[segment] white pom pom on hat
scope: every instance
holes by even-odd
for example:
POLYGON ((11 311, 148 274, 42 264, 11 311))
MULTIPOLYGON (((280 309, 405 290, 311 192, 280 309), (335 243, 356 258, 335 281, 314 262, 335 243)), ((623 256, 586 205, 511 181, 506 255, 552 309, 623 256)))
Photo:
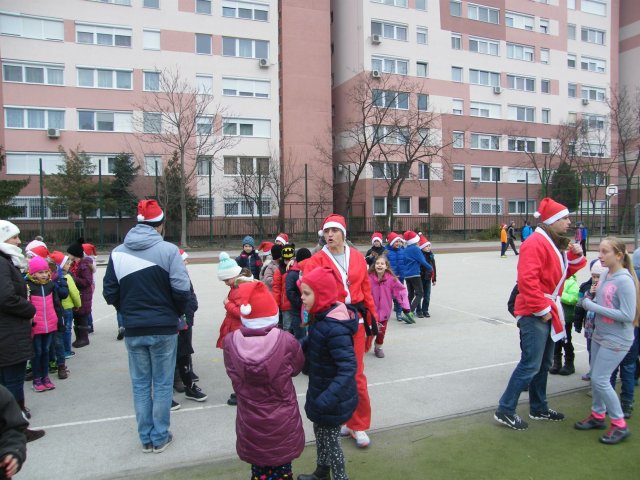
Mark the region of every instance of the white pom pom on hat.
POLYGON ((252 310, 252 306, 249 304, 245 304, 247 305, 241 305, 240 308, 240 313, 245 316, 250 314, 252 310))

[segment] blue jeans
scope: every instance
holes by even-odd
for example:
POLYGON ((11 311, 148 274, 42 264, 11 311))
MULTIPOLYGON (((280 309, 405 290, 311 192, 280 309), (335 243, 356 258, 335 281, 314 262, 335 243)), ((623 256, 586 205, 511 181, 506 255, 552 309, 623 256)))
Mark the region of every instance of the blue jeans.
POLYGON ((63 340, 64 334, 60 332, 55 332, 51 334, 53 338, 52 339, 49 358, 50 358, 50 361, 55 361, 57 365, 65 365, 65 357, 64 344, 63 340))
POLYGON ((1 367, 0 368, 0 384, 7 388, 12 394, 18 403, 22 406, 24 402, 24 386, 26 367, 26 361, 17 364, 1 367))
POLYGON ((34 357, 32 361, 33 377, 35 379, 40 379, 48 376, 49 351, 54 333, 48 333, 46 334, 37 334, 33 336, 34 357))
POLYGON ((122 314, 118 311, 117 312, 117 316, 116 314, 118 328, 122 328, 124 327, 123 322, 124 322, 122 314))
POLYGON ((65 326, 65 331, 63 335, 63 345, 65 354, 69 354, 71 351, 73 319, 73 309, 64 309, 63 319, 65 326))
POLYGON ((554 343, 550 336, 551 321, 545 322, 534 316, 526 316, 519 319, 520 336, 522 353, 520 361, 513 372, 504 393, 500 399, 498 409, 500 413, 514 415, 520 395, 529 386, 530 412, 546 412, 548 408, 546 394, 548 371, 552 363, 554 348, 554 343))
POLYGON ((621 387, 621 392, 620 396, 622 403, 633 405, 634 401, 635 376, 636 372, 636 360, 640 352, 640 344, 639 329, 637 326, 634 330, 634 341, 629 351, 625 356, 619 366, 615 368, 610 380, 613 388, 615 389, 616 381, 618 370, 620 371, 621 387))
POLYGON ((430 298, 431 295, 432 280, 430 276, 428 279, 422 279, 423 290, 423 294, 424 294, 422 303, 421 308, 419 307, 424 315, 429 312, 430 298))
POLYGON ((176 363, 177 333, 172 335, 156 335, 125 337, 125 344, 128 352, 129 368, 132 386, 134 405, 138 427, 139 438, 142 444, 152 443, 155 447, 163 444, 168 438, 170 419, 170 409, 172 400, 174 372, 176 363))
POLYGON ((296 312, 292 310, 288 311, 283 311, 283 330, 289 331, 298 339, 304 338, 306 334, 304 327, 301 327, 301 320, 300 315, 296 314, 296 312))
POLYGON ((622 351, 617 351, 604 347, 593 340, 592 344, 591 367, 592 407, 592 411, 601 414, 608 414, 612 420, 623 419, 623 413, 620 401, 615 391, 611 385, 610 379, 613 371, 620 363, 628 352, 622 351))

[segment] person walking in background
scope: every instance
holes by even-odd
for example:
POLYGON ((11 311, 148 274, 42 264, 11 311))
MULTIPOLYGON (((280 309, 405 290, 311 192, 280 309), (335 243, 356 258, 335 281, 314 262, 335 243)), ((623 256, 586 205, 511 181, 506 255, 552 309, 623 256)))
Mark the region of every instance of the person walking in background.
POLYGON ((614 237, 607 237, 600 243, 599 258, 607 271, 603 272, 595 294, 595 303, 589 294, 583 298, 582 305, 585 310, 595 312, 595 326, 592 338, 591 351, 591 372, 592 404, 591 413, 586 419, 575 424, 577 430, 604 429, 606 414, 610 416, 611 426, 607 433, 599 439, 604 444, 616 444, 627 438, 630 434, 619 399, 611 383, 612 373, 624 358, 634 342, 634 327, 639 326, 640 312, 640 301, 638 281, 631 258, 627 253, 625 243, 614 237))
POLYGON ((522 242, 524 242, 533 232, 533 230, 531 226, 529 221, 526 221, 522 229, 521 234, 522 242))
POLYGON ((241 460, 251 464, 251 480, 278 479, 293 480, 292 461, 300 456, 304 448, 305 437, 294 384, 292 378, 300 373, 304 363, 304 356, 300 345, 294 337, 277 328, 278 320, 278 309, 273 297, 265 285, 259 281, 239 285, 238 294, 242 326, 224 338, 224 364, 237 396, 236 429, 236 450, 241 460))
MULTIPOLYGON (((91 295, 92 299, 95 291, 95 275, 97 271, 97 250, 94 244, 88 243, 82 243, 83 250, 85 255, 84 256, 90 263, 91 270, 93 275, 92 280, 91 295)), ((89 328, 89 334, 94 332, 93 318, 92 311, 90 311, 87 320, 87 325, 89 328)))
POLYGON ((256 280, 260 279, 260 273, 262 265, 262 261, 255 249, 255 243, 254 238, 248 235, 243 238, 242 245, 243 243, 243 249, 239 256, 236 258, 236 262, 240 267, 249 269, 256 280))
POLYGON ((561 301, 564 317, 565 330, 566 338, 555 343, 553 364, 549 369, 549 374, 558 374, 565 376, 575 373, 574 360, 575 356, 572 341, 572 331, 575 313, 575 307, 579 298, 579 288, 577 282, 576 276, 573 275, 565 280, 561 297, 561 301), (564 350, 564 365, 562 365, 562 354, 564 350))
POLYGON ((286 244, 282 249, 282 259, 274 273, 272 293, 282 317, 282 329, 291 333, 297 336, 301 335, 296 331, 299 327, 299 312, 293 311, 286 292, 286 280, 288 273, 288 269, 295 256, 295 246, 291 244, 286 244))
POLYGON ((516 236, 515 229, 515 222, 511 221, 507 231, 508 239, 508 244, 513 250, 515 254, 515 255, 519 255, 515 245, 516 236))
POLYGON ((574 235, 575 242, 580 244, 586 257, 587 249, 588 235, 588 231, 586 227, 583 222, 579 222, 576 224, 575 237, 574 235))
POLYGON ((507 225, 503 224, 501 228, 500 234, 501 248, 501 258, 506 258, 506 252, 508 245, 507 229, 507 225))
POLYGON ((405 268, 405 276, 410 304, 410 310, 419 318, 423 318, 424 316, 421 310, 424 294, 421 273, 421 268, 425 270, 425 275, 431 275, 433 270, 431 266, 426 260, 422 252, 418 246, 420 239, 417 233, 412 231, 405 231, 404 236, 407 245, 404 252, 405 268))
POLYGON ((94 288, 93 265, 90 259, 86 258, 82 244, 84 240, 80 239, 77 242, 71 243, 67 249, 71 263, 69 271, 73 276, 77 287, 80 293, 82 304, 80 308, 74 311, 74 328, 76 339, 72 344, 73 348, 81 348, 90 344, 89 335, 90 328, 88 323, 88 319, 92 309, 92 300, 94 288))
POLYGON ((554 351, 554 342, 564 338, 565 332, 560 297, 565 279, 584 267, 586 263, 579 245, 571 244, 569 238, 563 237, 570 225, 569 209, 549 198, 543 198, 535 215, 542 223, 523 245, 518 265, 518 294, 515 301, 515 313, 520 331, 521 359, 512 374, 494 415, 496 421, 514 430, 525 430, 529 426, 516 412, 518 401, 522 392, 528 387, 530 408, 529 417, 535 420, 564 421, 564 415, 548 407, 546 391, 548 374, 554 351))
POLYGON ((417 306, 424 317, 428 318, 431 316, 429 310, 432 286, 436 286, 436 267, 435 256, 431 249, 431 242, 422 235, 420 235, 419 247, 422 251, 424 257, 431 267, 433 271, 429 272, 426 268, 421 267, 421 277, 423 288, 423 297, 422 304, 417 306))
POLYGON ((385 248, 382 244, 383 238, 381 232, 375 232, 372 234, 371 241, 372 247, 366 252, 365 256, 368 266, 372 265, 377 257, 385 253, 385 248))
MULTIPOLYGON (((404 284, 405 274, 405 261, 404 257, 405 251, 403 247, 402 237, 398 234, 394 232, 390 232, 387 237, 386 254, 389 260, 391 266, 391 270, 398 279, 400 283, 404 284)), ((403 314, 401 306, 394 300, 393 302, 395 315, 397 321, 403 321, 403 314)))
POLYGON ((137 225, 128 232, 123 243, 115 248, 111 253, 103 282, 103 295, 107 303, 114 306, 122 315, 125 331, 125 345, 127 350, 139 439, 144 453, 161 453, 173 442, 173 435, 169 429, 173 382, 176 360, 178 318, 186 313, 191 296, 189 276, 178 248, 173 244, 163 241, 162 235, 165 217, 164 213, 155 200, 141 200, 138 205, 137 225))

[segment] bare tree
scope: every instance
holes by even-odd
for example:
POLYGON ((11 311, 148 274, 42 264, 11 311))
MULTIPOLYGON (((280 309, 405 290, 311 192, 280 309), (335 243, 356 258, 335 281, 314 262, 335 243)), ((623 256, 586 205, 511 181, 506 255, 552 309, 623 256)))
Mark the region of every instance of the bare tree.
POLYGON ((140 135, 141 141, 164 146, 166 153, 177 152, 180 168, 181 246, 186 246, 188 218, 187 211, 187 192, 193 180, 197 166, 197 159, 204 156, 216 158, 221 151, 234 146, 237 142, 236 137, 224 135, 223 117, 228 114, 227 109, 216 103, 210 92, 199 91, 197 86, 183 77, 177 67, 159 70, 157 90, 147 94, 144 101, 135 106, 142 114, 134 118, 134 128, 140 135))

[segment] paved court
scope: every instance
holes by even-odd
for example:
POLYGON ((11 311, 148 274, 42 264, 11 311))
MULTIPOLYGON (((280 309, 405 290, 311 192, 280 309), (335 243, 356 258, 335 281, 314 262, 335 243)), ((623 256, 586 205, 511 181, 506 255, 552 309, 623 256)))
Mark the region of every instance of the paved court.
MULTIPOLYGON (((182 409, 172 414, 173 445, 162 454, 142 454, 138 440, 132 403, 125 345, 115 340, 116 323, 114 310, 106 305, 101 295, 103 268, 98 270, 94 307, 95 329, 90 346, 80 349, 68 365, 71 372, 68 380, 56 381, 56 390, 37 394, 27 387, 27 402, 33 413, 32 426, 46 428, 47 434, 42 440, 29 444, 28 459, 18 479, 64 478, 83 479, 110 478, 130 473, 159 471, 182 464, 193 464, 235 456, 235 409, 225 404, 232 387, 224 371, 222 351, 214 348, 223 314, 222 301, 228 290, 215 276, 216 266, 207 263, 188 266, 200 304, 194 328, 195 369, 201 379, 200 386, 210 397, 204 404, 186 400, 182 394, 175 394, 175 399, 182 404, 182 409)), ((376 448, 376 430, 489 408, 495 405, 519 356, 518 335, 514 320, 506 311, 506 301, 516 277, 516 257, 500 258, 497 252, 437 254, 438 282, 432 293, 431 317, 410 326, 391 320, 385 343, 386 359, 378 359, 368 353, 365 370, 368 377, 373 413, 371 450, 376 448)), ((586 386, 579 376, 588 369, 584 338, 575 334, 577 373, 569 377, 550 376, 549 392, 554 393, 586 386)), ((302 410, 307 378, 301 376, 295 380, 302 410)), ((313 440, 311 425, 305 418, 307 441, 313 440)), ((579 273, 579 280, 587 279, 586 269, 579 273)))

